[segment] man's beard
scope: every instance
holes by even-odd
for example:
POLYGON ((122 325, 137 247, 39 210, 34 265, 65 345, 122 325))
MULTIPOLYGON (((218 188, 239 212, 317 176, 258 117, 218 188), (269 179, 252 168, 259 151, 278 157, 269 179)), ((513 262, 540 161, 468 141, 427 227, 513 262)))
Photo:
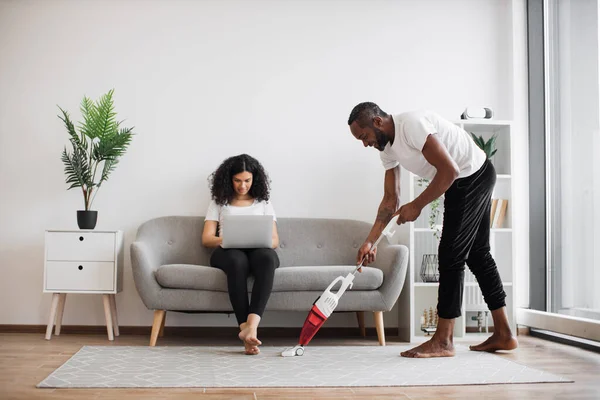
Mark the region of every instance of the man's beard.
POLYGON ((376 147, 379 151, 383 151, 389 140, 383 131, 377 128, 373 127, 373 129, 377 143, 377 147, 376 147))

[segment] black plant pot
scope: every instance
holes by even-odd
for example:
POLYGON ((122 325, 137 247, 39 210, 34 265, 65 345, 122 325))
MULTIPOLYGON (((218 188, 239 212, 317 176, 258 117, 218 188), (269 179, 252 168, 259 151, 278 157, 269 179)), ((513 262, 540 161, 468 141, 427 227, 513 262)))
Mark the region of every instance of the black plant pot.
POLYGON ((94 229, 96 225, 97 219, 97 211, 77 210, 77 219, 78 225, 80 229, 94 229))

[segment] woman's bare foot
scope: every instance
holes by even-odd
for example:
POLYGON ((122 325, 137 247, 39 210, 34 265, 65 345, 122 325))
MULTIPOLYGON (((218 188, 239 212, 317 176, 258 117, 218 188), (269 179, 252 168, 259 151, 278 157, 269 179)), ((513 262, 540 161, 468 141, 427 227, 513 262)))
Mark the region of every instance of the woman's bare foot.
POLYGON ((430 340, 410 350, 401 353, 401 356, 411 358, 422 358, 445 357, 451 357, 455 355, 454 347, 452 341, 445 341, 439 340, 434 337, 430 340))
POLYGON ((478 345, 474 345, 469 347, 471 351, 479 351, 494 352, 500 350, 512 350, 518 348, 518 342, 516 338, 510 334, 501 334, 493 333, 487 340, 482 343, 478 345))
POLYGON ((248 344, 249 343, 244 342, 245 351, 243 352, 247 355, 257 355, 260 353, 260 349, 256 346, 248 344))
POLYGON ((241 330, 238 336, 244 343, 245 349, 245 354, 252 355, 256 355, 260 353, 258 346, 263 343, 257 338, 257 331, 256 327, 252 327, 247 323, 243 323, 239 326, 241 330))

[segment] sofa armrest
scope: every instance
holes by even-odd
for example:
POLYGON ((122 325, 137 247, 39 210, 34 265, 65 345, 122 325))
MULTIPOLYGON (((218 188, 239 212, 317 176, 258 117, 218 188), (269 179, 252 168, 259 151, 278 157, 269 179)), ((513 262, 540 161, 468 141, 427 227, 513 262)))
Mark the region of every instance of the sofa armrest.
POLYGON ((382 311, 390 311, 398 299, 402 290, 407 275, 408 265, 408 259, 409 255, 407 246, 403 245, 388 245, 382 251, 378 251, 375 266, 380 268, 384 274, 384 278, 383 283, 379 290, 382 296, 387 309, 382 311))
POLYGON ((130 250, 131 256, 131 261, 133 276, 136 288, 143 302, 148 309, 156 309, 155 304, 157 304, 159 294, 162 288, 156 280, 154 273, 157 268, 161 265, 161 261, 159 255, 155 254, 147 243, 140 241, 136 241, 131 244, 130 250))

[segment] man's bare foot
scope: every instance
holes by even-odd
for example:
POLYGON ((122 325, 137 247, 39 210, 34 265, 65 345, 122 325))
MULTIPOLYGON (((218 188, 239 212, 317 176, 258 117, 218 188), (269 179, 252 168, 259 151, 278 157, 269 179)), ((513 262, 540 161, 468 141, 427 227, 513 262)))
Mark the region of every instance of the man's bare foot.
POLYGON ((516 338, 510 334, 501 334, 493 333, 487 340, 482 343, 478 345, 474 345, 469 347, 471 351, 479 351, 494 352, 500 350, 512 350, 518 348, 518 342, 516 338))
POLYGON ((400 355, 404 357, 413 358, 422 358, 445 357, 451 357, 455 355, 454 347, 452 341, 443 341, 439 340, 434 337, 428 341, 410 350, 401 353, 400 355))
POLYGON ((257 337, 257 331, 256 327, 249 326, 247 323, 243 323, 239 326, 241 330, 238 336, 244 343, 250 345, 254 347, 261 345, 262 343, 257 337))

